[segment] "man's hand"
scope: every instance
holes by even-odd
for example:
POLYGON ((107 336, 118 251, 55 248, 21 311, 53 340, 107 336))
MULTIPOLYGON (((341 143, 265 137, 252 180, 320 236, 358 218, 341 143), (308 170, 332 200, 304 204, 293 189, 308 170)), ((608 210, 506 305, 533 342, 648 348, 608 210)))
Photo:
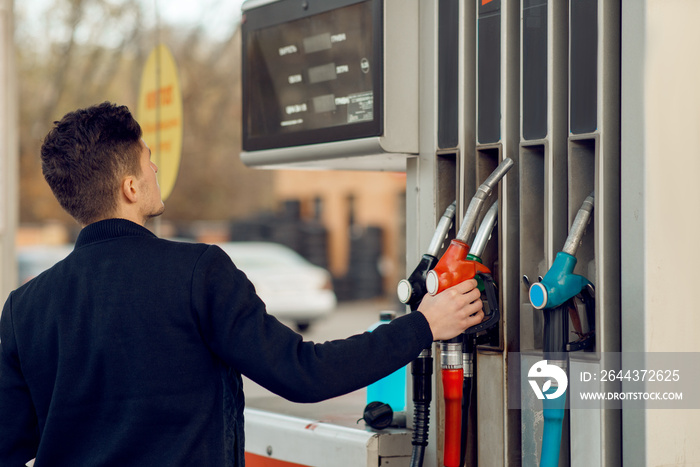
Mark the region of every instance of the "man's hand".
POLYGON ((483 306, 480 296, 480 292, 477 288, 477 282, 474 278, 462 282, 434 296, 426 293, 418 309, 425 316, 430 326, 434 340, 447 340, 457 336, 470 327, 482 322, 484 317, 483 306))

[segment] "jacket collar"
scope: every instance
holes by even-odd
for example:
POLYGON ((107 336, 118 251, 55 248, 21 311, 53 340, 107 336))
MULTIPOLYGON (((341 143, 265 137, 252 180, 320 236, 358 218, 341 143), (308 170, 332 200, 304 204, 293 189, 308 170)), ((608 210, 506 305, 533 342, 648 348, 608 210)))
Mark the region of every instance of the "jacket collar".
POLYGON ((75 247, 78 248, 93 243, 118 237, 135 236, 149 237, 156 238, 156 235, 144 227, 131 221, 124 219, 106 219, 88 225, 82 229, 76 241, 75 247))

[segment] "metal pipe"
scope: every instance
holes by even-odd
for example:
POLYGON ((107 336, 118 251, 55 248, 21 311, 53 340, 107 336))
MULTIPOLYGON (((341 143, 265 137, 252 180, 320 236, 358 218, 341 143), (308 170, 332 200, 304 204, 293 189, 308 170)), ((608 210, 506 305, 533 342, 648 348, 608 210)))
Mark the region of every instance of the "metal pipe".
POLYGON ((594 207, 594 195, 592 192, 583 202, 572 224, 570 231, 563 248, 562 251, 574 257, 578 248, 581 243, 586 228, 589 223, 594 207))
POLYGON ((427 250, 426 254, 436 257, 438 254, 446 238, 456 213, 456 199, 447 207, 436 227, 435 231, 427 250))
POLYGON ((456 239, 466 243, 470 234, 473 230, 480 212, 484 203, 498 183, 513 166, 515 162, 509 158, 505 158, 499 165, 478 188, 467 209, 464 219, 456 236, 456 239))
POLYGON ((489 209, 484 217, 480 226, 471 245, 470 254, 476 257, 481 258, 486 245, 492 234, 493 229, 496 223, 498 215, 498 201, 496 200, 489 209))

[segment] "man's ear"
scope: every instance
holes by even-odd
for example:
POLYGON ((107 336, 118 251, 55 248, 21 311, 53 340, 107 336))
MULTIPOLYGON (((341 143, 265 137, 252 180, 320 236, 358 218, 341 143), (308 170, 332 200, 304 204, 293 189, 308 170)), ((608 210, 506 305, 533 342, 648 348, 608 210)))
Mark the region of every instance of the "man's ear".
POLYGON ((136 186, 136 180, 132 177, 128 176, 123 179, 121 186, 121 191, 126 200, 131 203, 135 203, 137 201, 138 197, 136 186))

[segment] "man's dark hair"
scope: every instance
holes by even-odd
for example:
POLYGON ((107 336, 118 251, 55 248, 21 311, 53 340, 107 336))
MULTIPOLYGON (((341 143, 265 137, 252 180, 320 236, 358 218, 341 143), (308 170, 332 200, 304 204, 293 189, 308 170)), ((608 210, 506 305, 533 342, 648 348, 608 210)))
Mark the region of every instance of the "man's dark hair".
POLYGON ((119 186, 123 175, 140 176, 141 128, 127 107, 105 102, 98 105, 68 113, 60 121, 54 122, 54 128, 47 134, 41 149, 42 173, 62 207, 81 224, 86 225, 112 215, 116 209, 119 186))

